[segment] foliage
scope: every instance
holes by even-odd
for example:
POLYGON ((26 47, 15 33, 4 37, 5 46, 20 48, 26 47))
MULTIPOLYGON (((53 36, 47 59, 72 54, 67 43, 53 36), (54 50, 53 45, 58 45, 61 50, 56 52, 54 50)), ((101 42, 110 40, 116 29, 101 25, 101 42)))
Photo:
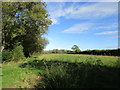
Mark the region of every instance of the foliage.
POLYGON ((16 61, 21 60, 25 58, 23 51, 23 47, 20 45, 21 46, 17 46, 13 49, 12 53, 13 52, 12 56, 12 60, 16 61))
POLYGON ((52 50, 45 51, 42 53, 47 54, 54 54, 52 53, 57 54, 66 54, 70 52, 70 50, 60 49, 54 49, 52 50))
POLYGON ((77 45, 75 45, 71 48, 75 53, 79 53, 81 51, 77 45))
POLYGON ((2 53, 2 62, 11 60, 13 53, 12 51, 8 50, 3 50, 2 53))
POLYGON ((47 43, 47 40, 41 36, 45 34, 47 30, 49 25, 51 24, 51 20, 49 18, 49 14, 47 14, 46 8, 45 10, 46 4, 43 2, 4 2, 2 6, 2 17, 3 21, 2 28, 2 37, 3 35, 2 42, 5 50, 6 49, 13 49, 16 44, 19 43, 23 46, 23 50, 26 57, 30 56, 33 52, 41 52, 43 48, 44 48, 47 43))
POLYGON ((76 48, 79 48, 78 46, 76 47, 76 45, 72 47, 73 51, 70 50, 65 50, 65 49, 53 49, 53 50, 48 50, 43 52, 44 54, 90 54, 90 55, 104 55, 104 56, 120 56, 120 49, 106 49, 106 50, 84 50, 84 51, 79 51, 79 50, 77 50, 76 48), (76 47, 76 48, 75 47, 76 47), (76 51, 75 50, 76 50, 76 51))
POLYGON ((80 54, 85 54, 98 55, 103 55, 116 56, 120 56, 120 49, 113 49, 109 50, 86 50, 79 53, 80 54))
POLYGON ((25 58, 24 55, 23 51, 23 47, 20 45, 21 46, 16 46, 13 50, 9 51, 11 50, 3 50, 2 55, 2 61, 12 61, 10 60, 17 61, 25 58))

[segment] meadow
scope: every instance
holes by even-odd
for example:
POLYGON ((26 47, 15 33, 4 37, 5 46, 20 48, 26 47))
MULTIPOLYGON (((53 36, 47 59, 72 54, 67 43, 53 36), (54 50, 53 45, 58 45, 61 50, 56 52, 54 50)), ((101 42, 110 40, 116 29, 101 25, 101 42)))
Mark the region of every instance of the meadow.
POLYGON ((2 88, 36 88, 34 89, 43 88, 120 88, 120 64, 119 55, 120 51, 118 47, 116 47, 118 43, 115 43, 118 41, 116 37, 117 35, 117 23, 116 25, 117 11, 118 7, 113 7, 118 5, 116 3, 112 4, 110 3, 100 4, 99 2, 95 3, 75 3, 73 2, 69 3, 65 2, 64 4, 56 2, 48 3, 40 0, 39 2, 2 2, 1 9, 2 7, 2 30, 0 33, 2 36, 0 39, 1 45, 0 52, 1 50, 0 57, 2 60, 0 64, 0 76, 0 83, 2 83, 2 88), (74 43, 79 44, 74 46, 74 43), (112 38, 108 38, 111 36, 112 34, 112 38), (107 15, 105 10, 107 10, 107 15), (49 44, 51 46, 46 46, 49 44), (93 22, 91 25, 91 21, 93 22))
POLYGON ((35 55, 30 58, 28 58, 24 60, 16 62, 14 61, 3 63, 2 66, 3 75, 2 80, 2 87, 5 88, 100 88, 98 87, 105 88, 118 88, 120 87, 119 85, 120 63, 117 56, 106 56, 92 55, 72 54, 42 54, 38 55, 35 55))

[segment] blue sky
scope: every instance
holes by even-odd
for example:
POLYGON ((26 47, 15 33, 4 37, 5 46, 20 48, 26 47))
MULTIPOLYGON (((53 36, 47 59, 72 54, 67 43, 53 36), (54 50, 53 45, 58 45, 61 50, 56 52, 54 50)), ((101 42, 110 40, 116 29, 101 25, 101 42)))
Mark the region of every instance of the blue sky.
POLYGON ((58 49, 66 49, 70 50, 73 45, 78 45, 81 50, 94 49, 113 49, 118 47, 118 9, 117 2, 75 2, 47 2, 47 6, 46 9, 47 9, 51 19, 53 21, 52 25, 50 25, 48 32, 48 34, 44 36, 49 40, 49 44, 46 46, 45 50, 58 49))

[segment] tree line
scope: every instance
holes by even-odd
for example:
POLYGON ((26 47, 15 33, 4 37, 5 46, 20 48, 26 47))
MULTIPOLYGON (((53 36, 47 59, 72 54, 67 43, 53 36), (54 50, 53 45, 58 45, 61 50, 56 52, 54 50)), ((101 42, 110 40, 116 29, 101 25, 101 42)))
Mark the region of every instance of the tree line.
POLYGON ((61 54, 83 54, 96 55, 102 55, 115 56, 120 56, 120 49, 114 49, 100 50, 89 50, 81 51, 79 47, 76 45, 74 45, 71 49, 71 50, 60 49, 56 49, 45 51, 44 52, 44 53, 48 53, 61 54))
POLYGON ((120 56, 120 49, 113 49, 111 50, 88 50, 80 52, 78 53, 80 54, 84 54, 97 55, 102 55, 115 56, 120 56))

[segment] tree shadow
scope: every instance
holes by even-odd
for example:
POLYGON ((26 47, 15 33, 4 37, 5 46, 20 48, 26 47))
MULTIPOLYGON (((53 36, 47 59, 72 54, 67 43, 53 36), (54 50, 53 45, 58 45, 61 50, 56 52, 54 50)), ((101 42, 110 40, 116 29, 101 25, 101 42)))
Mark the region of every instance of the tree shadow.
POLYGON ((44 59, 42 60, 36 60, 26 63, 20 65, 21 68, 30 67, 37 69, 44 70, 45 72, 41 74, 44 78, 43 77, 42 82, 40 79, 40 82, 34 87, 38 89, 39 88, 120 88, 120 84, 119 86, 120 80, 120 67, 110 67, 102 65, 101 66, 101 61, 97 61, 96 60, 97 64, 93 65, 89 63, 89 62, 85 64, 86 63, 74 63, 62 61, 47 61, 44 59))

